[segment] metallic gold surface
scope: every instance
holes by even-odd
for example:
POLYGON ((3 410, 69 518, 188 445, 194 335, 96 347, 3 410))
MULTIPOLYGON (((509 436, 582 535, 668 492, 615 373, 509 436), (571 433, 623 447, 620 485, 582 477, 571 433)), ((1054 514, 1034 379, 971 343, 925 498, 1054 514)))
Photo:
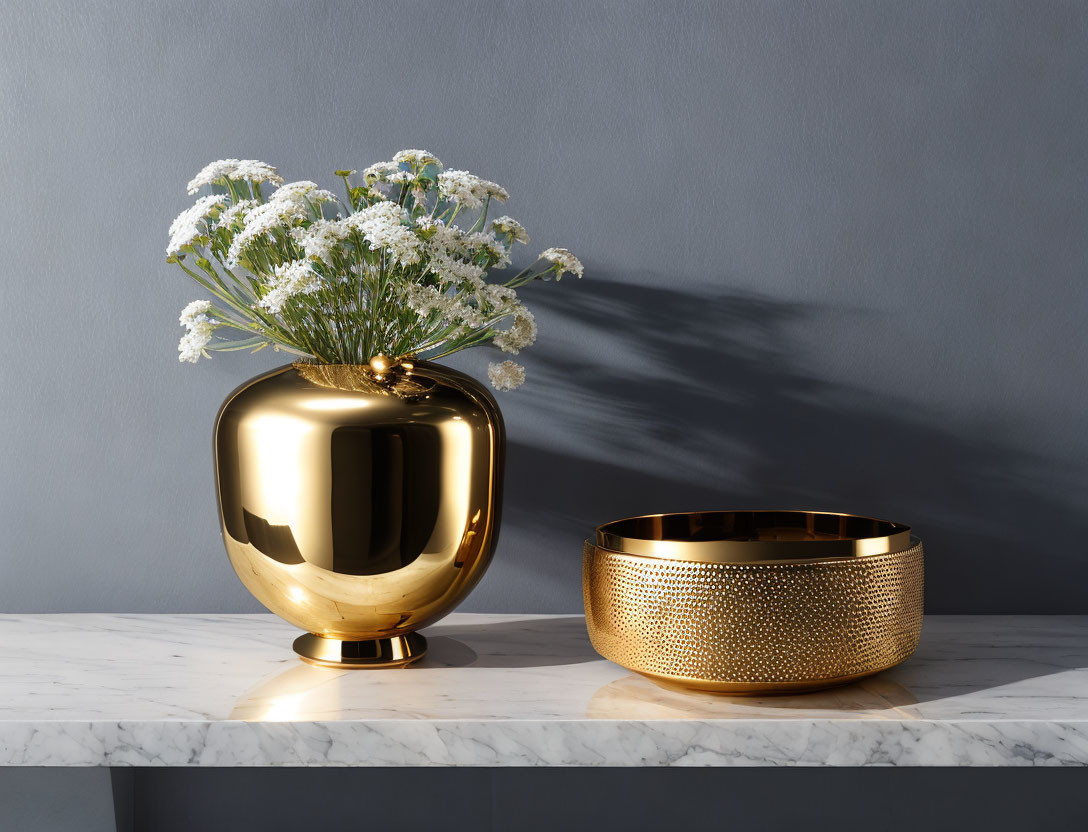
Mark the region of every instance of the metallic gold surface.
POLYGON ((667 686, 734 694, 781 693, 819 689, 847 683, 896 665, 915 651, 921 631, 924 581, 922 542, 910 537, 907 549, 857 556, 700 562, 619 552, 585 541, 583 581, 587 626, 592 644, 604 657, 667 686))
POLYGON ((309 661, 341 667, 407 663, 422 655, 420 641, 405 638, 449 612, 467 595, 489 565, 499 526, 505 439, 501 414, 489 393, 471 377, 434 363, 415 361, 386 367, 379 376, 371 367, 299 365, 283 367, 245 383, 226 398, 215 426, 216 473, 224 542, 233 567, 249 591, 271 611, 322 639, 299 639, 295 648, 309 661), (338 643, 371 642, 385 640, 377 647, 338 643))
POLYGON ((905 549, 910 545, 910 527, 877 519, 837 513, 789 511, 720 511, 649 515, 616 521, 600 526, 596 531, 596 545, 616 551, 684 561, 725 563, 806 558, 867 556, 905 549))
POLYGON ((294 641, 293 648, 305 662, 319 666, 338 668, 383 668, 400 667, 421 659, 427 651, 427 641, 422 635, 413 632, 403 636, 363 641, 346 641, 318 636, 311 633, 304 634, 294 641))

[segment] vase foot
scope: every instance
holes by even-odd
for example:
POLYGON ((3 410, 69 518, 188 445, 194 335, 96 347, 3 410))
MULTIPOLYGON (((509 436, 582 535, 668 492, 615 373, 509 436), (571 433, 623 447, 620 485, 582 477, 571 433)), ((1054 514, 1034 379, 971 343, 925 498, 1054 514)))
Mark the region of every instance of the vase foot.
POLYGON ((426 639, 420 634, 413 632, 404 636, 360 641, 345 641, 307 633, 294 640, 293 648, 303 661, 316 666, 338 668, 371 669, 400 667, 416 661, 425 655, 427 648, 426 639))

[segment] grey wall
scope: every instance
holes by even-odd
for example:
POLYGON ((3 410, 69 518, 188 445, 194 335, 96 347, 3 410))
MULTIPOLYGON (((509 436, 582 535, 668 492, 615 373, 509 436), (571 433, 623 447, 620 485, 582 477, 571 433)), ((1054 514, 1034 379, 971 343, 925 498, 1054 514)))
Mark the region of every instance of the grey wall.
MULTIPOLYGON (((225 355, 194 367, 176 362, 177 309, 201 293, 163 261, 167 225, 190 202, 183 185, 206 162, 231 155, 269 160, 288 176, 330 183, 336 167, 360 167, 417 146, 505 185, 536 246, 567 245, 585 260, 587 276, 525 293, 539 311, 541 344, 525 354, 531 384, 502 398, 511 437, 507 518, 496 562, 466 610, 571 611, 579 609, 580 541, 596 523, 631 513, 711 507, 814 507, 874 514, 912 523, 928 544, 931 611, 1088 612, 1084 357, 1088 343, 1088 5, 1056 2, 677 3, 561 2, 19 2, 0 0, 0 530, 0 610, 257 610, 228 567, 216 530, 209 445, 211 420, 222 396, 275 358, 225 355)), ((472 354, 457 363, 478 373, 489 356, 472 354)))

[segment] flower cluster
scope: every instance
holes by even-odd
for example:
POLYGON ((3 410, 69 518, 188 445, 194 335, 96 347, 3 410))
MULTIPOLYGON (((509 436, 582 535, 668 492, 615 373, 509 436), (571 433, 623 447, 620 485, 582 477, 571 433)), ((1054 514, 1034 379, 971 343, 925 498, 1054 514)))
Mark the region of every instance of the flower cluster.
POLYGON ((186 328, 186 333, 179 343, 179 361, 195 363, 202 355, 206 355, 205 348, 210 341, 215 327, 218 322, 208 315, 212 308, 211 302, 206 300, 196 300, 187 305, 182 311, 178 321, 186 328))
MULTIPOLYGON (((366 364, 375 356, 439 358, 465 348, 490 344, 514 356, 535 342, 538 330, 533 314, 522 304, 516 289, 532 281, 583 273, 582 263, 566 249, 548 248, 529 266, 503 282, 488 282, 489 272, 510 266, 513 245, 530 242, 525 227, 507 215, 487 221, 492 201, 505 202, 509 196, 502 186, 462 170, 445 170, 437 156, 413 148, 363 170, 337 170, 345 185, 343 199, 309 181, 286 183, 273 167, 257 160, 228 159, 208 164, 188 185, 190 195, 207 186, 214 190, 180 215, 170 227, 167 256, 216 298, 192 302, 180 315, 186 331, 179 345, 179 359, 194 362, 211 351, 272 347, 323 363, 366 364), (277 186, 268 196, 262 187, 277 186)), ((509 359, 489 366, 489 380, 499 390, 511 390, 524 382, 524 368, 509 359)))

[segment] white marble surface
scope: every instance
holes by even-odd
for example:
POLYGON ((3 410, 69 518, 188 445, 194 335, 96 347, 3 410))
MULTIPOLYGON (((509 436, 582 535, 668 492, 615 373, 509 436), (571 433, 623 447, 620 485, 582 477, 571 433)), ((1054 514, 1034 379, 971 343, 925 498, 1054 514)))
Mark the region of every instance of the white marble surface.
POLYGON ((928 766, 1085 765, 1088 761, 1088 617, 927 617, 919 653, 897 669, 847 687, 814 694, 753 699, 686 694, 667 690, 598 657, 588 644, 581 616, 454 615, 429 630, 430 654, 415 667, 380 671, 337 671, 302 665, 290 650, 294 629, 271 615, 0 615, 0 766, 750 766, 773 765, 846 766, 875 765, 928 766))

